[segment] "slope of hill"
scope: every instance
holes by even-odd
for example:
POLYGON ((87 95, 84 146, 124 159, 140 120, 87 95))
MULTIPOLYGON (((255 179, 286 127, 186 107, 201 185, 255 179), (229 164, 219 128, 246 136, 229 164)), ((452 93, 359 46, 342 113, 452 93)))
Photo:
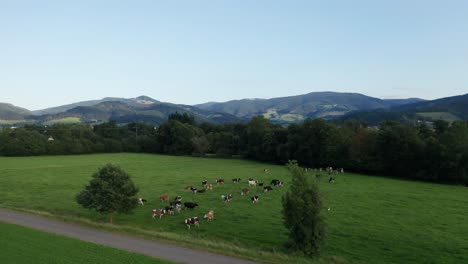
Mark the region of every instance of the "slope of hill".
POLYGON ((23 120, 28 116, 32 114, 29 110, 6 103, 0 103, 0 120, 23 120))
POLYGON ((396 106, 389 109, 376 111, 359 111, 353 112, 340 119, 342 120, 357 119, 366 121, 373 126, 385 120, 393 120, 403 122, 431 121, 438 120, 445 120, 450 122, 458 120, 468 120, 468 94, 463 95, 448 97, 429 101, 425 101, 402 105, 396 106))
POLYGON ((211 102, 194 106, 207 110, 229 113, 238 117, 247 119, 257 115, 262 115, 274 122, 281 123, 292 123, 300 121, 306 118, 321 118, 330 119, 342 116, 352 111, 374 109, 388 108, 395 105, 399 105, 420 100, 418 99, 384 100, 355 93, 315 92, 309 94, 268 99, 252 99, 237 100, 220 103, 211 102))
POLYGON ((134 106, 142 106, 154 104, 160 102, 156 100, 146 96, 140 96, 136 98, 125 99, 127 98, 107 97, 100 100, 93 100, 85 101, 54 107, 33 111, 31 112, 35 115, 46 115, 55 114, 68 111, 69 110, 78 107, 85 107, 94 106, 104 102, 122 102, 134 106))
POLYGON ((392 106, 396 106, 410 104, 420 102, 424 102, 425 100, 418 98, 409 98, 405 99, 383 99, 384 101, 392 106))
POLYGON ((81 122, 88 123, 101 122, 111 120, 121 123, 126 123, 138 121, 159 124, 166 121, 169 115, 176 112, 183 113, 193 114, 198 122, 212 122, 217 123, 236 122, 240 120, 232 115, 203 110, 191 106, 179 105, 167 103, 162 103, 148 97, 139 97, 134 99, 124 99, 120 98, 115 101, 110 101, 105 98, 95 105, 89 106, 78 106, 63 112, 52 114, 37 116, 36 119, 41 122, 51 122, 51 120, 58 120, 71 117, 79 118, 81 122))

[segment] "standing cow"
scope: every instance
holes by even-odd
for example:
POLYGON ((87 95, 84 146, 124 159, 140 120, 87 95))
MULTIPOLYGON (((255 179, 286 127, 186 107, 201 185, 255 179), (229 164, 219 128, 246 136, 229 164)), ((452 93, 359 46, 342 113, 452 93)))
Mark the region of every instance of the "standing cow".
POLYGON ((212 221, 214 218, 214 212, 215 211, 211 210, 206 214, 205 213, 204 218, 208 220, 206 221, 212 221))
POLYGON ((189 230, 191 226, 194 225, 198 228, 199 226, 199 221, 198 217, 193 217, 185 219, 186 220, 184 222, 187 226, 189 230))

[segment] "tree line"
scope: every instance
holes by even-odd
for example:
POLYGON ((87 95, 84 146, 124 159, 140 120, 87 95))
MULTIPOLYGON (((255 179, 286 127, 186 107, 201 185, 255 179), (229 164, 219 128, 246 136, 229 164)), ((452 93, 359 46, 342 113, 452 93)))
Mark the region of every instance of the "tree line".
POLYGON ((381 123, 378 127, 368 127, 364 122, 352 120, 339 125, 330 123, 320 119, 309 119, 300 124, 293 124, 286 127, 277 124, 273 124, 261 116, 252 118, 248 123, 215 124, 207 123, 198 124, 193 117, 186 114, 175 113, 169 116, 168 121, 156 127, 146 123, 130 123, 122 126, 112 121, 94 126, 78 124, 69 125, 57 124, 49 126, 29 125, 18 128, 3 128, 0 132, 0 155, 9 156, 52 155, 119 152, 157 153, 175 155, 186 155, 226 157, 241 157, 270 163, 285 164, 290 160, 297 160, 300 166, 314 168, 331 166, 344 168, 350 171, 419 180, 468 185, 468 121, 458 121, 451 123, 436 121, 430 126, 424 123, 416 125, 398 123, 389 121, 381 123))

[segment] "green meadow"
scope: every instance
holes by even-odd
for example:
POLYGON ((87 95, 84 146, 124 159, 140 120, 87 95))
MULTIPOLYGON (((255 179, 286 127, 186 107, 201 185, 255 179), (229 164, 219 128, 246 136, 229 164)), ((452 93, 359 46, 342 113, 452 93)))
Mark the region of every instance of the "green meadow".
MULTIPOLYGON (((140 189, 140 196, 148 200, 147 205, 138 207, 131 215, 118 215, 114 217, 114 228, 146 237, 189 244, 196 239, 198 247, 203 247, 233 255, 243 255, 253 259, 262 259, 267 262, 304 262, 303 258, 291 258, 282 246, 287 237, 287 229, 282 225, 281 210, 281 197, 289 187, 290 175, 285 167, 243 160, 183 157, 142 154, 99 154, 93 155, 0 158, 0 206, 48 213, 58 217, 91 223, 107 228, 106 217, 79 207, 75 200, 75 196, 91 178, 92 174, 101 166, 107 163, 118 164, 130 174, 140 189), (182 194, 183 202, 190 201, 198 203, 200 207, 193 210, 184 210, 178 215, 152 219, 150 210, 166 206, 158 200, 161 194, 169 194, 172 198, 182 194), (285 181, 285 186, 276 188, 265 195, 260 188, 246 186, 249 176, 267 184, 273 179, 285 181), (215 219, 211 222, 202 221, 199 229, 188 230, 183 223, 184 218, 195 216, 201 217, 211 209, 215 211, 215 219), (200 186, 203 178, 214 185, 214 190, 205 193, 193 194, 183 188, 188 185, 200 186), (229 203, 222 202, 220 195, 234 194, 234 199, 229 203), (259 204, 251 204, 250 197, 255 194, 260 195, 259 204), (249 188, 252 192, 247 196, 240 196, 241 188, 249 188), (216 178, 224 178, 226 182, 223 186, 214 184, 216 178), (230 179, 238 177, 242 179, 241 184, 234 184, 230 179), (267 167, 268 173, 262 172, 267 167)), ((324 199, 324 214, 328 227, 328 239, 322 251, 325 261, 339 262, 343 259, 352 263, 468 263, 468 206, 468 191, 467 187, 415 182, 345 173, 336 177, 336 183, 329 185, 327 175, 322 175, 319 180, 324 199)), ((316 172, 309 172, 310 177, 315 177, 316 172)))
POLYGON ((38 231, 11 224, 0 222, 0 246, 1 250, 0 259, 0 263, 12 263, 19 264, 23 263, 28 264, 33 263, 38 264, 71 263, 89 263, 112 264, 122 263, 135 264, 147 264, 170 263, 172 262, 158 260, 153 258, 86 242, 65 237, 38 231))

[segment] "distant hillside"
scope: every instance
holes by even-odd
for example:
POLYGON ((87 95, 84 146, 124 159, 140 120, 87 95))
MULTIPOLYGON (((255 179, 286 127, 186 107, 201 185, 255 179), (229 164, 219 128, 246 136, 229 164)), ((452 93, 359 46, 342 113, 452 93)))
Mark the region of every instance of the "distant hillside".
POLYGON ((355 119, 364 120, 373 126, 385 120, 393 120, 401 122, 431 121, 442 119, 450 122, 458 120, 468 120, 468 94, 464 95, 443 98, 429 101, 425 101, 402 105, 396 106, 385 110, 373 111, 359 111, 353 112, 343 117, 342 120, 355 119))
POLYGON ((92 100, 79 102, 71 104, 54 107, 38 110, 31 112, 35 115, 46 115, 55 114, 68 111, 69 110, 78 107, 83 107, 94 106, 104 102, 122 102, 134 106, 145 106, 149 105, 160 102, 147 96, 140 96, 140 97, 128 99, 124 98, 111 97, 107 97, 100 100, 92 100))
POLYGON ((6 103, 0 103, 0 120, 23 120, 28 116, 32 114, 29 110, 6 103))
MULTIPOLYGON (((120 123, 127 123, 137 121, 159 124, 166 121, 169 115, 176 112, 194 115, 197 122, 227 123, 248 121, 252 116, 263 115, 274 123, 287 124, 301 122, 307 118, 315 118, 334 119, 348 115, 357 115, 376 122, 382 119, 383 115, 391 116, 398 119, 398 114, 384 110, 396 108, 406 111, 402 108, 398 108, 414 102, 421 107, 428 107, 423 100, 415 98, 405 99, 384 100, 355 93, 317 92, 308 94, 268 99, 250 99, 236 100, 222 103, 212 102, 191 106, 161 102, 147 96, 142 96, 134 98, 125 98, 107 97, 100 100, 93 100, 74 103, 35 111, 31 111, 8 104, 0 104, 0 120, 0 124, 36 123, 47 124, 70 122, 94 123, 114 120, 120 123)), ((450 104, 454 111, 445 113, 443 107, 438 107, 431 105, 431 112, 426 111, 420 114, 426 118, 436 115, 440 115, 450 119, 456 119, 463 118, 463 105, 450 104)), ((414 119, 414 113, 409 113, 410 117, 403 116, 408 119, 414 119)))
POLYGON ((321 118, 330 119, 342 116, 350 112, 359 110, 380 109, 388 108, 393 106, 421 100, 419 99, 383 100, 356 93, 316 92, 309 94, 269 99, 251 99, 237 100, 220 103, 211 102, 194 106, 207 110, 226 113, 234 115, 240 118, 248 119, 254 116, 262 115, 274 122, 281 123, 293 123, 301 121, 307 118, 321 118))
POLYGON ((410 98, 406 99, 383 99, 384 101, 392 106, 396 106, 410 104, 418 102, 424 102, 425 100, 418 98, 410 98))
POLYGON ((168 103, 162 103, 148 97, 140 97, 133 99, 127 99, 119 98, 115 101, 110 101, 109 98, 94 101, 98 104, 90 106, 78 106, 65 111, 58 113, 36 116, 36 121, 44 123, 71 117, 78 118, 81 122, 86 123, 104 122, 109 120, 113 120, 119 123, 126 123, 138 121, 159 124, 165 122, 170 114, 177 112, 182 113, 186 113, 194 115, 197 121, 202 122, 224 123, 229 122, 236 122, 240 121, 237 117, 223 113, 216 113, 211 111, 203 110, 190 106, 172 104, 168 103))

